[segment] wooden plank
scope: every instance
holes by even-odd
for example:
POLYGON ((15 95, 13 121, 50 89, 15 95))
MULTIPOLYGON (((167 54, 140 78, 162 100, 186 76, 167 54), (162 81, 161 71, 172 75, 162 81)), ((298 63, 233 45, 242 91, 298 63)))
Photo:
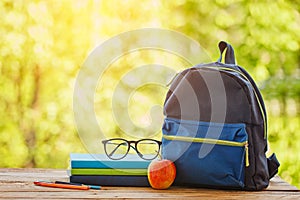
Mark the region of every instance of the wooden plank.
POLYGON ((52 199, 79 199, 102 198, 120 198, 124 199, 129 198, 133 198, 140 199, 145 198, 149 199, 154 198, 167 198, 171 199, 178 198, 182 198, 187 199, 187 198, 210 199, 239 199, 270 199, 300 199, 299 193, 295 192, 288 193, 276 192, 271 193, 257 192, 245 192, 211 191, 203 190, 199 189, 194 191, 184 191, 180 190, 175 192, 172 188, 165 191, 154 191, 156 192, 146 190, 139 192, 134 191, 130 190, 113 190, 113 189, 98 191, 52 191, 48 190, 43 192, 38 190, 34 191, 22 192, 1 192, 1 198, 6 199, 14 198, 47 199, 45 198, 52 199))
POLYGON ((155 190, 149 187, 104 187, 100 190, 93 190, 83 191, 55 188, 51 188, 35 186, 32 181, 39 180, 45 180, 56 181, 54 180, 68 181, 68 175, 66 170, 38 169, 0 169, 0 198, 3 199, 92 199, 96 198, 113 199, 117 198, 124 199, 151 199, 155 198, 174 199, 230 199, 237 200, 246 199, 269 199, 300 199, 300 194, 296 187, 290 185, 278 177, 273 178, 269 187, 265 190, 256 192, 252 192, 228 190, 219 190, 196 188, 172 187, 167 190, 155 190))

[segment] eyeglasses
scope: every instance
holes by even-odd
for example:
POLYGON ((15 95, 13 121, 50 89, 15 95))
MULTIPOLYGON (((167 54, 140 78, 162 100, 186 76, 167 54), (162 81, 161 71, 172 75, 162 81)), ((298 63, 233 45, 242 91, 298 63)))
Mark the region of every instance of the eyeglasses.
POLYGON ((162 142, 152 139, 143 139, 136 141, 129 141, 122 138, 112 138, 114 139, 103 140, 102 142, 104 145, 104 149, 106 154, 110 159, 115 160, 119 160, 124 158, 128 153, 130 149, 130 148, 134 149, 139 156, 140 157, 145 160, 151 160, 155 159, 158 155, 160 150, 160 147, 162 142))

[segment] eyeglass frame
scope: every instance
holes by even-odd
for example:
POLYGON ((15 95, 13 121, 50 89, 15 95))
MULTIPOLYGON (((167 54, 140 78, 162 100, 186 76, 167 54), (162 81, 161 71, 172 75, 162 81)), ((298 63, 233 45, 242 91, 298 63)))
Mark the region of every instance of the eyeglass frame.
POLYGON ((162 143, 163 142, 153 139, 148 139, 146 138, 135 141, 131 140, 130 141, 123 138, 113 138, 104 140, 101 141, 104 146, 104 150, 106 154, 108 157, 109 158, 113 160, 120 160, 124 158, 128 155, 130 148, 132 148, 135 150, 139 157, 145 160, 153 160, 160 154, 160 150, 162 143), (138 143, 142 141, 152 141, 157 143, 158 145, 158 150, 156 156, 150 159, 144 158, 142 153, 139 152, 137 148, 138 143), (109 155, 107 151, 106 145, 109 141, 113 141, 111 140, 121 140, 125 142, 126 142, 128 147, 126 152, 122 157, 118 158, 113 158, 111 155, 118 149, 121 144, 120 144, 117 146, 115 148, 109 155), (134 146, 131 145, 133 142, 134 146))

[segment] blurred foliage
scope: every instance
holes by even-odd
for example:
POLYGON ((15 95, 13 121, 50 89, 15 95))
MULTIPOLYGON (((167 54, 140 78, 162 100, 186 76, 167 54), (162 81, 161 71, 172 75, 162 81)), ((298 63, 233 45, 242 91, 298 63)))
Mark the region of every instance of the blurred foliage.
MULTIPOLYGON (((300 79, 300 5, 299 1, 283 0, 274 1, 218 0, 211 1, 199 0, 183 0, 163 1, 153 0, 145 1, 129 0, 125 1, 109 0, 86 0, 52 0, 48 1, 4 0, 0 2, 0 92, 0 145, 0 167, 43 167, 66 168, 68 164, 68 153, 86 151, 79 138, 73 121, 72 102, 73 86, 77 73, 88 54, 103 41, 117 34, 139 28, 165 28, 178 31, 189 36, 200 43, 210 54, 214 61, 218 56, 217 45, 220 40, 225 40, 231 43, 235 49, 238 64, 246 68, 254 78, 262 90, 268 112, 270 150, 276 152, 281 163, 280 174, 284 179, 295 185, 300 186, 300 154, 300 79)), ((95 109, 100 124, 104 125, 105 131, 115 135, 120 135, 122 131, 109 114, 112 110, 110 100, 119 79, 132 69, 143 64, 156 63, 168 66, 174 66, 175 71, 189 66, 179 59, 174 59, 172 55, 164 55, 157 53, 138 52, 124 57, 113 63, 103 76, 95 95, 95 109)), ((162 105, 166 89, 148 85, 135 91, 128 103, 129 116, 137 127, 150 125, 153 112, 160 112, 162 108, 151 110, 151 105, 162 105)), ((132 134, 139 134, 140 128, 135 129, 132 134)), ((148 77, 146 73, 139 78, 148 77)), ((131 84, 127 84, 129 92, 131 84)), ((124 111, 120 107, 120 113, 124 111)))

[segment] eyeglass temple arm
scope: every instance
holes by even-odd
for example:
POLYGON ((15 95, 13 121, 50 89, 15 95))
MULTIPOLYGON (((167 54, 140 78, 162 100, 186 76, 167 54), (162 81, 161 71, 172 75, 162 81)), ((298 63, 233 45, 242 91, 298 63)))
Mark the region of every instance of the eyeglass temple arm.
POLYGON ((115 148, 109 155, 110 156, 112 156, 115 152, 121 145, 125 145, 127 143, 123 144, 125 143, 122 143, 118 144, 115 148))
POLYGON ((143 156, 135 147, 130 144, 130 147, 134 149, 141 158, 143 158, 143 156))

